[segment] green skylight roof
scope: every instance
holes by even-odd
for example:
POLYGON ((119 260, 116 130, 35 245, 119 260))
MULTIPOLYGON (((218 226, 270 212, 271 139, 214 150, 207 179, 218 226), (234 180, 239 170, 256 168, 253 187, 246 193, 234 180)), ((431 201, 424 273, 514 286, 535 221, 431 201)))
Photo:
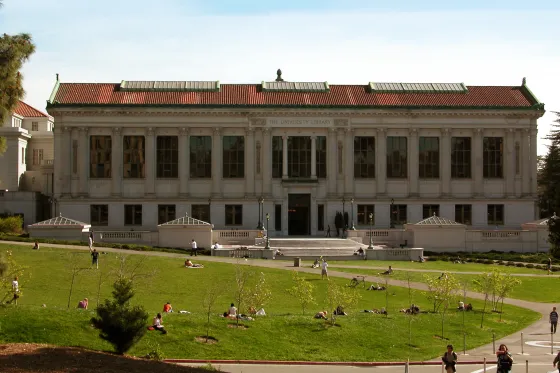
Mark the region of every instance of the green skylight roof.
POLYGON ((370 82, 369 85, 371 93, 467 93, 468 91, 467 87, 462 83, 414 83, 374 82, 370 82))
POLYGON ((277 81, 272 82, 262 82, 262 91, 265 92, 329 92, 330 90, 328 82, 295 82, 277 81))
POLYGON ((219 81, 122 81, 120 85, 120 91, 140 92, 151 91, 174 92, 220 92, 220 85, 219 81))

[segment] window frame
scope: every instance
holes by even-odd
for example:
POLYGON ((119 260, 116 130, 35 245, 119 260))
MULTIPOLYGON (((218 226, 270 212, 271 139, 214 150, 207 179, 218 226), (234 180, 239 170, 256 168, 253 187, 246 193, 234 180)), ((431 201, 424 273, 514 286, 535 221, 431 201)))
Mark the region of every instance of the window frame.
POLYGON ((211 215, 211 209, 210 204, 195 204, 191 205, 191 217, 198 220, 210 223, 211 215))
POLYGON ((146 137, 143 135, 125 135, 122 140, 123 142, 122 162, 123 168, 123 179, 144 179, 146 175, 146 137))
POLYGON ((222 136, 222 177, 225 179, 241 179, 245 178, 245 137, 240 135, 233 135, 229 136, 222 136))
POLYGON ((212 136, 189 136, 189 174, 191 179, 212 179, 212 165, 213 149, 212 136))
POLYGON ((503 179, 504 175, 504 137, 483 137, 483 179, 503 179))
POLYGON ((375 179, 376 175, 376 136, 355 136, 354 139, 353 159, 354 163, 354 179, 375 179), (373 159, 369 158, 373 156, 373 159))
POLYGON ((315 142, 316 140, 316 175, 318 179, 323 179, 327 178, 327 141, 326 136, 317 136, 315 142))
POLYGON ((387 136, 386 141, 386 177, 389 179, 404 179, 408 178, 408 138, 405 136, 387 136))
POLYGON ((472 178, 472 137, 451 137, 451 179, 468 179, 472 178), (468 148, 465 146, 468 142, 468 148))
POLYGON ((390 214, 394 215, 393 216, 392 219, 394 224, 397 225, 403 225, 407 223, 407 220, 408 208, 406 204, 394 204, 393 206, 393 210, 391 210, 391 205, 389 206, 390 208, 390 214))
POLYGON ((109 218, 108 220, 109 212, 109 204, 91 204, 90 207, 90 222, 92 226, 97 226, 99 227, 104 226, 108 226, 109 218), (103 216, 106 215, 106 218, 104 222, 103 216))
POLYGON ((470 204, 456 204, 454 209, 455 211, 455 222, 466 225, 471 226, 472 224, 472 205, 470 204), (466 219, 466 215, 468 215, 468 219, 466 219))
POLYGON ((368 226, 370 225, 369 215, 372 214, 373 220, 372 224, 375 225, 375 204, 358 204, 357 207, 357 214, 356 218, 357 222, 357 225, 368 226))
POLYGON ((271 149, 272 163, 272 179, 278 179, 282 178, 283 170, 283 140, 282 136, 272 136, 272 145, 271 149))
POLYGON ((505 208, 504 204, 488 204, 487 207, 487 225, 498 226, 503 226, 505 222, 505 208), (499 215, 501 215, 501 220, 498 219, 499 215))
POLYGON ((39 122, 37 121, 32 121, 31 131, 34 132, 38 132, 39 130, 39 122))
POLYGON ((172 221, 176 219, 176 205, 174 204, 158 204, 158 225, 166 223, 172 221))
POLYGON ((179 141, 178 136, 168 135, 156 137, 156 178, 161 179, 177 179, 179 175, 178 168, 179 170, 179 157, 178 153, 179 141))
POLYGON ((419 169, 419 178, 431 180, 440 178, 440 138, 436 136, 420 136, 418 145, 419 149, 419 161, 418 165, 419 169))
POLYGON ((306 179, 311 177, 311 136, 289 136, 287 142, 288 140, 288 178, 301 178, 306 179))
POLYGON ((243 204, 226 204, 224 209, 225 215, 225 226, 243 226, 243 204))
POLYGON ((110 179, 112 176, 112 137, 109 135, 91 135, 89 140, 90 154, 89 164, 90 166, 90 179, 110 179), (101 171, 102 176, 96 176, 101 173, 98 171, 101 171), (101 160, 105 160, 102 163, 101 160))
POLYGON ((440 205, 438 204, 423 204, 422 207, 422 212, 423 220, 431 217, 434 216, 434 212, 436 216, 440 216, 440 205))
POLYGON ((142 226, 143 216, 143 204, 124 204, 124 226, 142 226), (131 220, 127 222, 128 218, 128 215, 130 215, 131 220), (139 222, 136 220, 139 219, 139 222))

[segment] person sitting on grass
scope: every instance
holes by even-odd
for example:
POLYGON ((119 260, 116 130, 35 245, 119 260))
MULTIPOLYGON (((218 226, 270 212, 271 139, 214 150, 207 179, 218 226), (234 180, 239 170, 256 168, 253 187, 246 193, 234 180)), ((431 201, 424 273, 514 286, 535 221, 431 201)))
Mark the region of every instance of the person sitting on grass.
POLYGON ((448 278, 447 274, 446 273, 442 273, 440 277, 438 277, 438 280, 443 280, 448 278))
POLYGON ((171 302, 167 302, 163 307, 163 312, 166 313, 172 313, 173 311, 172 307, 170 303, 171 302))
POLYGON ((228 311, 224 312, 223 317, 233 318, 233 319, 237 318, 237 309, 234 304, 235 303, 231 303, 230 307, 229 307, 228 311))
POLYGON ((420 263, 424 263, 425 262, 425 258, 421 255, 419 257, 419 261, 420 263))
POLYGON ((167 334, 167 332, 164 327, 163 324, 162 317, 161 313, 158 313, 156 317, 154 318, 152 328, 159 331, 163 334, 167 334))
POLYGON ((314 318, 317 319, 323 319, 327 320, 328 318, 328 312, 326 311, 321 311, 316 314, 315 314, 314 318))
POLYGON ((38 241, 35 241, 33 248, 35 250, 39 250, 39 245, 38 241))
POLYGON ((347 315, 345 311, 344 313, 344 309, 341 305, 337 306, 336 310, 333 311, 334 315, 341 316, 345 316, 347 315))
POLYGON ((377 274, 381 275, 391 275, 393 272, 393 270, 391 266, 389 266, 388 270, 384 272, 380 273, 377 274))
POLYGON ((465 306, 463 301, 459 301, 458 304, 458 310, 465 310, 465 306))
POLYGON ((185 262, 185 267, 190 268, 203 268, 205 267, 201 264, 195 264, 190 261, 190 259, 187 259, 185 262))
POLYGON ((80 309, 88 309, 88 298, 85 298, 79 302, 77 308, 80 309))
POLYGON ((470 303, 466 305, 465 308, 466 311, 471 311, 473 310, 472 303, 471 305, 470 303))

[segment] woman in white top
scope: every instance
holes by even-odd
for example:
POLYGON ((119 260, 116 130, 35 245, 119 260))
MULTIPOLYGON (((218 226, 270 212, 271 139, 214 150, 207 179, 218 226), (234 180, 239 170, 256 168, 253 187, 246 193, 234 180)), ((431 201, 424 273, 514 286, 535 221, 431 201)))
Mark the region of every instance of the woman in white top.
POLYGON ((233 318, 237 317, 237 309, 234 305, 234 303, 231 303, 230 307, 228 311, 228 316, 233 318))
POLYGON ((154 318, 153 323, 153 328, 156 330, 160 331, 164 334, 167 334, 167 332, 164 328, 162 321, 162 317, 161 313, 158 313, 156 317, 154 318))

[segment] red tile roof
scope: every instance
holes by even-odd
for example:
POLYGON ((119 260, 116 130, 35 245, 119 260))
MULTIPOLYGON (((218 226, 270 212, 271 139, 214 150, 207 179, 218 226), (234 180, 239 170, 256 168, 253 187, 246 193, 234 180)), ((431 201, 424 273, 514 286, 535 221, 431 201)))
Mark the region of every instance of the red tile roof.
POLYGON ((48 117, 48 115, 38 110, 23 102, 24 101, 19 101, 19 102, 14 111, 15 113, 24 117, 48 117))
POLYGON ((219 92, 176 92, 146 91, 138 92, 122 91, 119 84, 83 83, 60 83, 48 107, 97 105, 106 106, 158 106, 173 105, 178 106, 223 107, 341 107, 369 109, 367 108, 434 108, 491 108, 536 109, 543 110, 542 104, 539 103, 525 86, 516 87, 510 86, 468 86, 468 93, 371 93, 367 85, 330 85, 330 92, 312 93, 270 92, 262 92, 260 84, 221 84, 219 92))

